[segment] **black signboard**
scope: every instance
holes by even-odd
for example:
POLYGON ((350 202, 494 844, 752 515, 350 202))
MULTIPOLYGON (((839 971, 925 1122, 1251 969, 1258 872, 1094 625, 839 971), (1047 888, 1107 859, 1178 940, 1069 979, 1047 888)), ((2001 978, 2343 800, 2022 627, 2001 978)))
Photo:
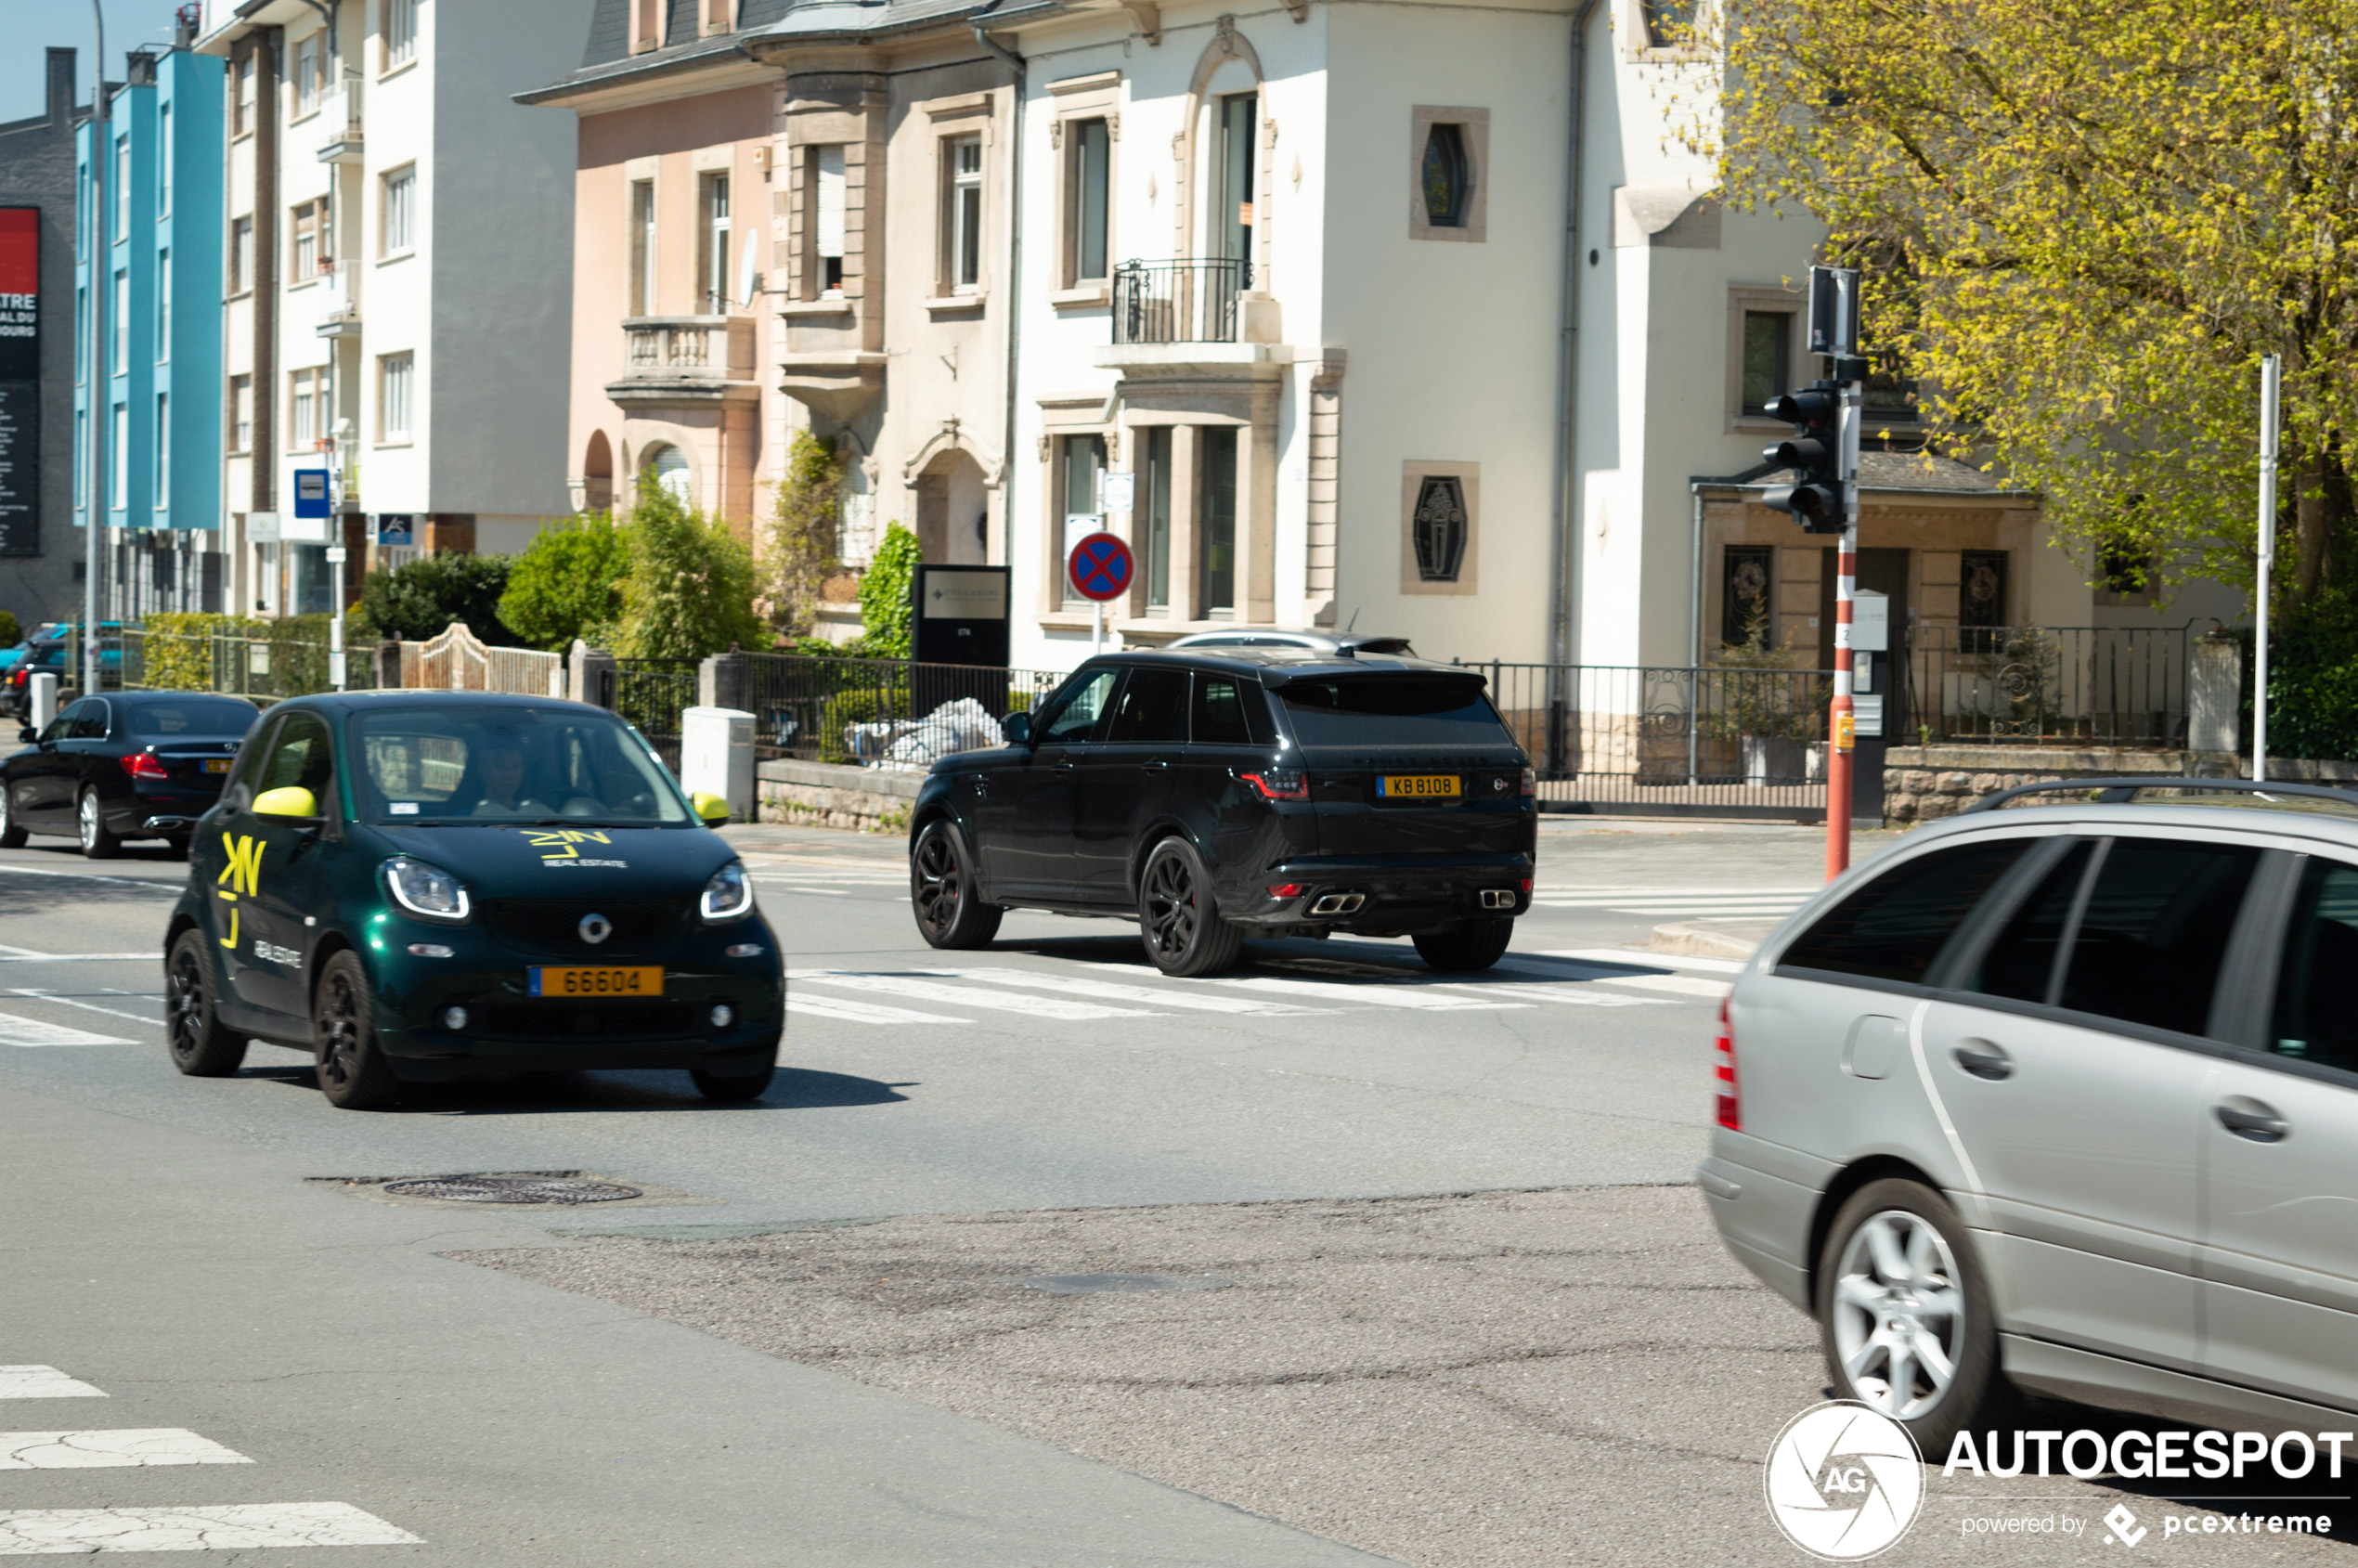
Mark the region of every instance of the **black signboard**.
POLYGON ((914 580, 913 657, 918 664, 1005 666, 1009 654, 1008 568, 1001 566, 918 565, 914 580))
POLYGON ((39 382, 27 381, 0 381, 0 556, 27 556, 39 554, 39 382))

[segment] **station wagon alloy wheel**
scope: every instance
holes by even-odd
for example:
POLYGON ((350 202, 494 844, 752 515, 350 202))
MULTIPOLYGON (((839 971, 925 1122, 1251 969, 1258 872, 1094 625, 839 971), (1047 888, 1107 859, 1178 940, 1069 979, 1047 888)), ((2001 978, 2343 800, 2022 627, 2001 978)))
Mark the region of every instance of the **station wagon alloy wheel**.
POLYGON ((1932 1413, 1948 1396, 1955 1380, 1967 1312, 1955 1259, 1946 1239, 1921 1215, 1895 1208, 1873 1214, 1850 1233, 1833 1286, 1832 1328, 1843 1371, 1859 1399, 1894 1419, 1915 1420, 1932 1413))

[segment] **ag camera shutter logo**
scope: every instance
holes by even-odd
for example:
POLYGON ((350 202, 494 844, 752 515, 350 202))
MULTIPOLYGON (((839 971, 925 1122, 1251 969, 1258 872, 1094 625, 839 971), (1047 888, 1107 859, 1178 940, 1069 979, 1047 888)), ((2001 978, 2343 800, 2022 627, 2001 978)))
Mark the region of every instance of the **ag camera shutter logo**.
POLYGON ((1862 1404, 1841 1400, 1813 1407, 1789 1421, 1770 1448, 1765 1469, 1764 1488, 1770 1516, 1788 1539, 1804 1551, 1826 1561, 1849 1562, 1872 1557, 1899 1540, 1914 1523, 1923 1504, 1925 1486, 1921 1452, 1908 1429, 1862 1404))

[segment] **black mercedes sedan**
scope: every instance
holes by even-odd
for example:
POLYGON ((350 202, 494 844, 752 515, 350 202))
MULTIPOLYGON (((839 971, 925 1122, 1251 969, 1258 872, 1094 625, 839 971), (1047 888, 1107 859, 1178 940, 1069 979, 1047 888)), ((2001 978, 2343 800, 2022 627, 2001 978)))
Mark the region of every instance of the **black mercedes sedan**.
POLYGON ((25 747, 0 762, 0 848, 20 848, 32 833, 75 837, 85 857, 111 858, 126 838, 162 838, 185 854, 196 819, 214 804, 244 737, 258 718, 254 705, 236 697, 162 692, 123 692, 76 700, 38 733, 29 727, 19 732, 25 747))
POLYGON ((1212 974, 1233 962, 1245 937, 1409 936, 1429 965, 1457 972, 1488 968, 1507 951, 1515 917, 1528 907, 1535 864, 1536 811, 1530 760, 1489 699, 1479 672, 1415 659, 1269 647, 1123 654, 1089 660, 1032 712, 1008 715, 1004 746, 936 761, 912 811, 911 898, 921 934, 936 948, 973 948, 991 941, 1009 906, 1137 919, 1149 959, 1173 976, 1212 974))

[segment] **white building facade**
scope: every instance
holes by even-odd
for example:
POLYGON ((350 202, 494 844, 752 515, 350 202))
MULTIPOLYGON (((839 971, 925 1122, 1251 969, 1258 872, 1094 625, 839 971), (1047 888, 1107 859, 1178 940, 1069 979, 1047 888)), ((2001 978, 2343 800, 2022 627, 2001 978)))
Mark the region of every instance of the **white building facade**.
POLYGON ((583 7, 575 0, 251 0, 210 6, 199 49, 228 60, 223 478, 235 577, 231 608, 267 616, 330 611, 337 598, 326 547, 347 547, 343 596, 354 599, 363 570, 395 564, 419 551, 518 551, 548 518, 564 514, 564 388, 568 354, 573 143, 569 128, 512 103, 512 95, 577 60, 583 7), (338 517, 326 523, 294 517, 297 471, 332 471, 338 517))

